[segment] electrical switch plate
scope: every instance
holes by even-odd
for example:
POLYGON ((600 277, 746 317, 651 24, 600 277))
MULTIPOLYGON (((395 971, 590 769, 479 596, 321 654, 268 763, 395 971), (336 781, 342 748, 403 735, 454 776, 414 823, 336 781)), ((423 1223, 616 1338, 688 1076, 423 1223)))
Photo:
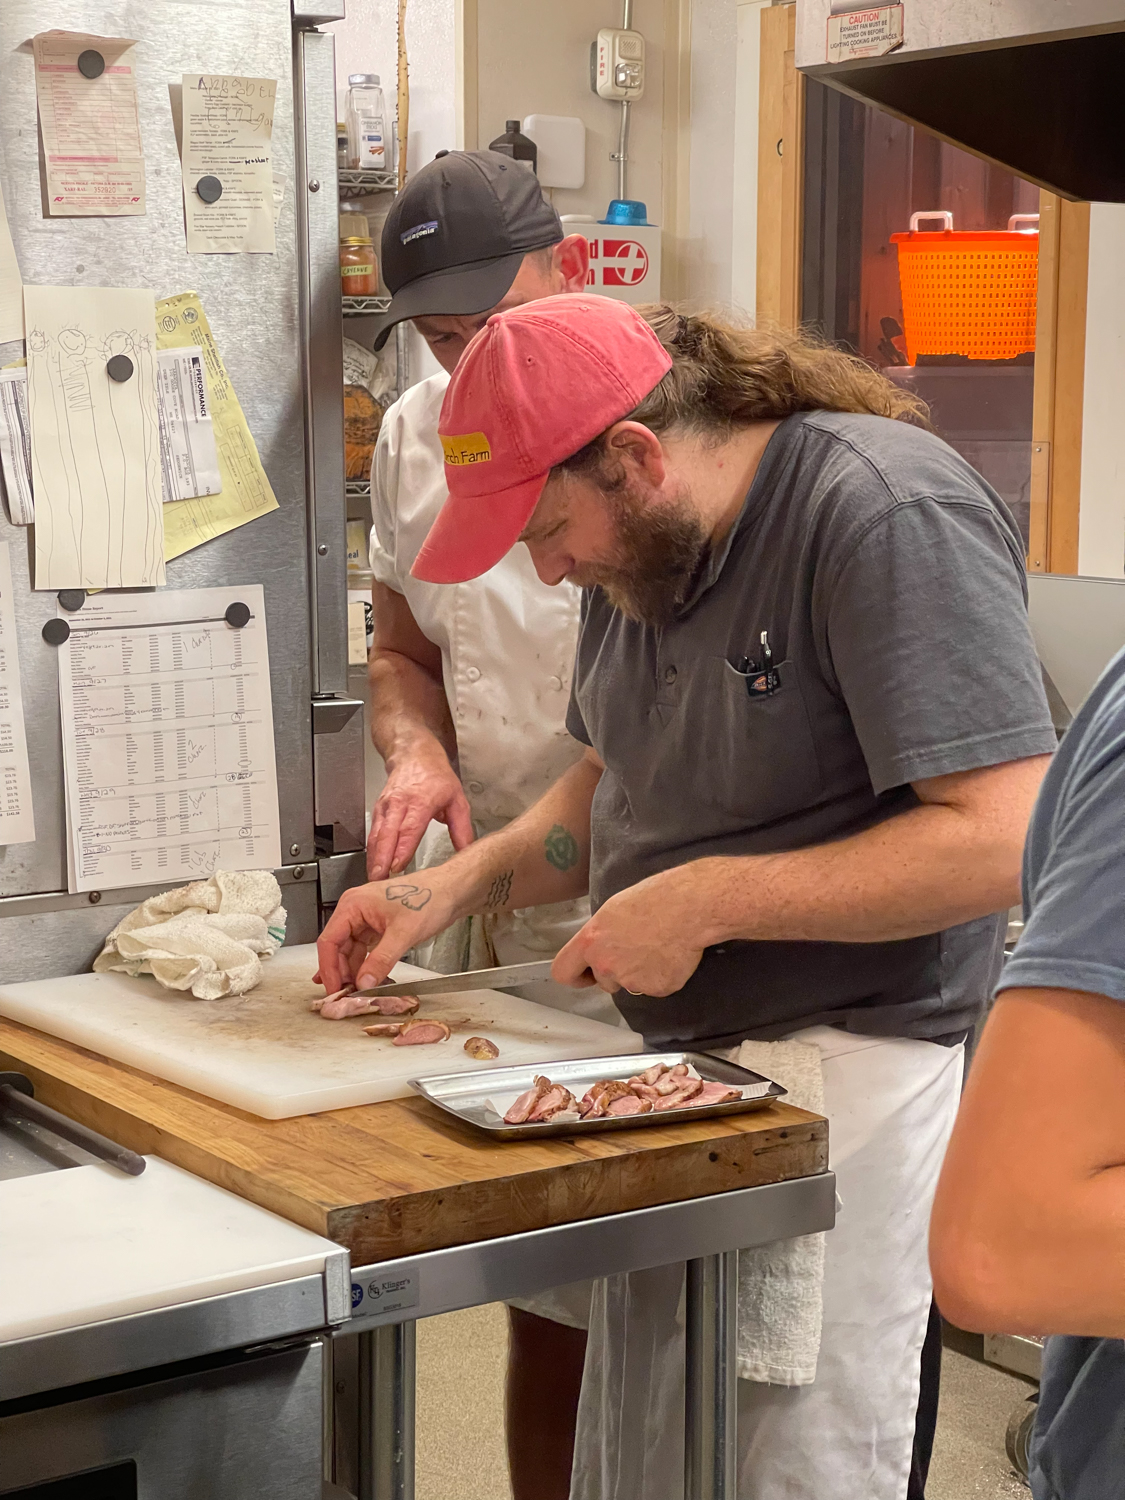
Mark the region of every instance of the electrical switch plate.
POLYGON ((552 188, 582 188, 585 178, 585 125, 580 118, 538 114, 532 114, 523 119, 522 130, 536 145, 538 152, 537 173, 541 186, 552 188))
POLYGON ((638 100, 643 96, 645 76, 645 43, 641 32, 616 28, 604 28, 599 31, 591 56, 591 86, 600 97, 611 100, 638 100))

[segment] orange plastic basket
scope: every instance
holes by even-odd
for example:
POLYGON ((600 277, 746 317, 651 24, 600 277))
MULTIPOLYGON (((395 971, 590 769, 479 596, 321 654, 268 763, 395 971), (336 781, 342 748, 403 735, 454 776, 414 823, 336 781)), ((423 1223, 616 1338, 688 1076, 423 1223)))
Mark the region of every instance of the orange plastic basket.
POLYGON ((951 212, 914 213, 909 232, 894 233, 890 239, 897 245, 904 328, 908 362, 915 365, 918 355, 962 355, 974 359, 1007 359, 1035 349, 1037 295, 1038 233, 1012 230, 1015 222, 1038 222, 1038 215, 1012 215, 1007 231, 954 231, 951 212), (947 228, 937 232, 918 231, 918 221, 943 218, 947 228))

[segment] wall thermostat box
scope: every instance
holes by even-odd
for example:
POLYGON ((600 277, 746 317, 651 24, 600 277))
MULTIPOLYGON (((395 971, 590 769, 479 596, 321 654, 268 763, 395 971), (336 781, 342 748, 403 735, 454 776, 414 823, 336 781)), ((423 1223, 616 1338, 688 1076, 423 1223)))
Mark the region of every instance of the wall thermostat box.
POLYGON ((591 50, 591 87, 600 97, 610 100, 639 100, 644 92, 645 54, 644 36, 637 31, 614 28, 600 29, 591 50))

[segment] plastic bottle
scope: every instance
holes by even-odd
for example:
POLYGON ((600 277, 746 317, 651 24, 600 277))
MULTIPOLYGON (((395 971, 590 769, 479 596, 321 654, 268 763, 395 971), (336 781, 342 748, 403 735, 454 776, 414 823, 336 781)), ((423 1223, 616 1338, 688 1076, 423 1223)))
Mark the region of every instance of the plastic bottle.
POLYGON ((537 171, 537 147, 531 139, 521 133, 519 119, 505 121, 505 133, 491 141, 488 149, 529 163, 533 171, 537 171))
POLYGON ((386 171, 388 157, 385 129, 385 101, 378 74, 350 74, 346 113, 348 143, 348 166, 353 169, 386 171))

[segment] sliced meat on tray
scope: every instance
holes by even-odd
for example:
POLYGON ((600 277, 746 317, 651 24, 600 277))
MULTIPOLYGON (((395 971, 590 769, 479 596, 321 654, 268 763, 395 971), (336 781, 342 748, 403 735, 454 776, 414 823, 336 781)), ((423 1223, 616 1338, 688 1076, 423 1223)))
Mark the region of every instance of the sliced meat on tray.
POLYGON ((610 1100, 605 1109, 605 1113, 610 1116, 627 1116, 652 1112, 654 1107, 650 1100, 639 1097, 632 1093, 626 1093, 610 1100))

